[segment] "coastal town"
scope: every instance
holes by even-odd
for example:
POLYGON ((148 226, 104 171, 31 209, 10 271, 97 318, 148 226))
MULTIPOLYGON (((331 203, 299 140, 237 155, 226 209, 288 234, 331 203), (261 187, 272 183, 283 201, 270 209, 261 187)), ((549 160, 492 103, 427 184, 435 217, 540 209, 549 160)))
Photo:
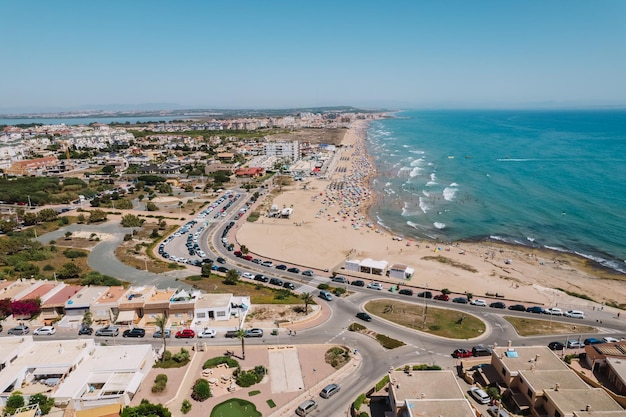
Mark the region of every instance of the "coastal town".
POLYGON ((626 416, 626 330, 621 317, 626 297, 624 282, 570 255, 488 242, 444 242, 394 233, 373 220, 368 210, 375 198, 369 186, 378 173, 367 148, 367 128, 372 121, 393 116, 382 112, 331 110, 256 117, 122 124, 5 126, 0 134, 0 215, 0 262, 0 403, 6 416, 106 416, 157 415, 220 416, 488 416, 626 416))

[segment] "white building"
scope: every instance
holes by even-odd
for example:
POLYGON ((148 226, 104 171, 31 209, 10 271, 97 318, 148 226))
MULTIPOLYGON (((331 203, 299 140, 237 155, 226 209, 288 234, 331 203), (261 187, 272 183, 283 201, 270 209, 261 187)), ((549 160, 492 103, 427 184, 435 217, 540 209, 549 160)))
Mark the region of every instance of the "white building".
POLYGON ((264 152, 266 156, 274 156, 278 158, 288 159, 292 161, 297 161, 300 157, 300 147, 298 141, 286 142, 288 141, 280 141, 276 142, 264 142, 264 152))

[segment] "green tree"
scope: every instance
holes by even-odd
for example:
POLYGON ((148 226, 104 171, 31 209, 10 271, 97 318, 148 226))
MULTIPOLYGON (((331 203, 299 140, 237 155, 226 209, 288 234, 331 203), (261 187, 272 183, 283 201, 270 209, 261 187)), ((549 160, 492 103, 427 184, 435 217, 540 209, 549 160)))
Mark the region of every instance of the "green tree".
POLYGON ((37 213, 38 221, 43 222, 48 222, 57 220, 59 216, 58 212, 55 210, 50 208, 46 208, 41 210, 37 213))
POLYGON ((65 234, 65 240, 71 240, 72 233, 71 231, 67 231, 65 234))
POLYGON ((212 270, 212 262, 203 263, 203 264, 201 268, 201 276, 204 277, 210 277, 212 270))
POLYGON ((163 343, 163 353, 161 356, 161 361, 164 361, 166 349, 166 332, 165 332, 168 320, 165 314, 160 314, 162 315, 156 317, 155 320, 155 325, 159 330, 161 334, 161 338, 163 343))
POLYGON ((240 251, 245 255, 249 253, 249 247, 248 249, 246 245, 241 245, 240 247, 240 251))
POLYGON ((195 400, 201 402, 211 397, 211 392, 209 384, 207 380, 203 378, 198 378, 193 387, 191 397, 195 400))
POLYGON ((26 226, 29 226, 34 225, 38 223, 38 217, 36 213, 30 212, 26 212, 23 217, 22 215, 22 220, 26 226))
POLYGON ((226 275, 224 280, 224 284, 229 285, 236 285, 238 282, 240 277, 236 269, 229 269, 226 275))
POLYGON ((160 220, 159 224, 158 225, 159 230, 165 230, 167 225, 166 221, 164 220, 160 220))
POLYGON ((144 222, 144 219, 140 219, 138 216, 131 214, 127 214, 122 217, 121 221, 121 225, 124 227, 134 228, 137 227, 141 227, 144 222))
POLYGON ((236 332, 236 337, 241 341, 242 353, 242 360, 245 360, 245 339, 246 331, 243 329, 238 329, 236 332))
POLYGON ((88 310, 84 313, 83 317, 82 322, 85 326, 91 326, 91 325, 93 322, 93 318, 92 314, 90 310, 88 310))
POLYGON ((81 271, 80 267, 73 262, 69 262, 62 265, 61 267, 57 272, 57 276, 62 279, 75 278, 79 277, 81 271))
POLYGON ((135 407, 125 407, 121 413, 121 417, 171 417, 171 412, 165 407, 161 404, 151 404, 148 400, 144 399, 141 402, 141 404, 135 407))
POLYGON ((17 409, 25 405, 25 400, 20 391, 13 391, 9 397, 7 398, 4 410, 4 415, 13 415, 17 409))
POLYGON ((146 210, 149 211, 158 211, 158 208, 156 204, 150 201, 146 205, 146 210))
POLYGON ((192 404, 186 399, 184 400, 183 401, 181 407, 181 411, 183 414, 187 414, 191 409, 192 408, 192 404))
POLYGON ((89 219, 89 223, 95 223, 105 221, 107 220, 107 214, 103 210, 97 209, 96 210, 92 210, 90 213, 89 219))
POLYGON ((77 218, 77 222, 80 224, 84 223, 86 220, 85 215, 81 213, 82 214, 79 214, 77 218))
POLYGON ((31 395, 29 401, 29 405, 38 404, 42 414, 46 416, 54 405, 54 398, 49 398, 43 394, 39 393, 37 394, 31 395))
POLYGON ((305 305, 305 313, 308 313, 309 309, 308 310, 309 305, 313 303, 313 298, 311 294, 307 292, 305 292, 300 295, 300 297, 305 305))
POLYGON ((8 219, 4 220, 0 220, 0 231, 1 231, 6 234, 16 229, 18 225, 17 221, 16 221, 12 219, 8 219))

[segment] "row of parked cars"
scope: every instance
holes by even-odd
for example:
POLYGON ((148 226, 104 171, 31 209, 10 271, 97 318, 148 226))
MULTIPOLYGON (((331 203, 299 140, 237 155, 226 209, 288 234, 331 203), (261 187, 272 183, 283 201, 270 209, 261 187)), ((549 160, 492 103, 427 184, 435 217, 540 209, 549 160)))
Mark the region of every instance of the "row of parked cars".
POLYGON ((287 265, 281 264, 274 265, 272 261, 268 260, 263 260, 258 258, 254 258, 250 255, 244 254, 240 251, 234 251, 234 255, 239 258, 245 260, 249 261, 258 265, 270 268, 274 268, 278 270, 281 270, 296 274, 300 274, 311 277, 314 276, 314 272, 310 270, 301 271, 298 267, 288 267, 287 265))
MULTIPOLYGON (((197 332, 192 329, 187 328, 179 330, 174 333, 174 338, 214 338, 217 334, 216 330, 207 328, 197 332)), ((120 332, 119 326, 108 325, 95 331, 95 336, 114 337, 118 336, 120 332)), ((142 328, 135 327, 125 330, 122 334, 123 337, 134 337, 141 338, 145 337, 146 331, 142 328)), ((245 337, 263 337, 263 330, 255 328, 246 330, 245 337)), ((153 338, 171 338, 172 334, 172 330, 166 329, 163 334, 158 328, 153 334, 153 338)), ((79 330, 79 335, 93 335, 94 329, 88 326, 82 326, 79 330)), ((237 337, 237 331, 227 331, 225 337, 237 337)), ((39 329, 33 334, 54 334, 54 330, 50 333, 36 333, 39 329)), ((27 334, 28 330, 27 332, 18 334, 27 334)), ((52 326, 43 326, 47 328, 52 326)))
POLYGON ((566 349, 564 348, 575 349, 582 348, 587 345, 591 345, 607 343, 613 343, 618 342, 621 340, 613 337, 607 336, 600 339, 592 337, 591 338, 587 338, 582 341, 575 339, 569 339, 564 343, 557 341, 550 342, 548 345, 549 348, 556 351, 566 349))

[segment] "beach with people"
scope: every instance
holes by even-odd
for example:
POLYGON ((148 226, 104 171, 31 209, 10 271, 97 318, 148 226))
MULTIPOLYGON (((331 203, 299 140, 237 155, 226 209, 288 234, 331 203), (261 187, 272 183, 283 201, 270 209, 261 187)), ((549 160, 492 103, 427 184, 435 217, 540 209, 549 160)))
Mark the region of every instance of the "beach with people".
POLYGON ((265 212, 257 222, 245 222, 236 232, 237 243, 245 245, 253 255, 292 264, 302 269, 312 269, 328 277, 332 272, 350 277, 351 273, 343 269, 346 260, 361 260, 368 259, 409 266, 415 271, 408 280, 391 279, 385 276, 356 274, 357 277, 394 285, 437 290, 446 289, 459 294, 471 293, 475 298, 500 298, 547 306, 582 309, 603 308, 607 302, 623 303, 626 298, 626 277, 596 266, 586 259, 559 251, 508 244, 491 240, 478 242, 444 242, 426 239, 415 240, 398 235, 382 227, 370 218, 368 211, 376 198, 370 186, 377 170, 366 148, 367 121, 356 121, 347 132, 336 153, 332 171, 326 178, 311 177, 270 193, 266 198, 272 198, 272 205, 293 208, 290 218, 267 217, 265 212), (575 297, 567 293, 585 297, 575 297))

